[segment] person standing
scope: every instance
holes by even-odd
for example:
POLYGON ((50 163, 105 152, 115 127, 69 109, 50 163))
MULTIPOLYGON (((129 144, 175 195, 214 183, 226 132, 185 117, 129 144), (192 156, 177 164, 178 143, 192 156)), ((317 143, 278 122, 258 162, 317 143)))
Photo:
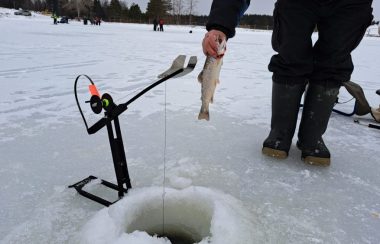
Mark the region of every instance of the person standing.
POLYGON ((58 18, 56 14, 54 13, 52 16, 53 20, 53 24, 56 25, 57 25, 58 21, 57 20, 58 18))
POLYGON ((156 31, 157 31, 158 22, 156 17, 155 19, 154 17, 153 24, 153 28, 154 26, 153 30, 156 31))
POLYGON ((163 25, 164 27, 164 20, 161 18, 160 17, 159 24, 159 31, 163 31, 162 32, 164 31, 163 25))
MULTIPOLYGON (((354 68, 350 53, 358 46, 373 18, 372 13, 372 0, 279 0, 275 2, 274 17, 274 28, 272 36, 272 47, 277 53, 271 58, 268 69, 273 73, 272 80, 272 112, 270 133, 263 143, 262 153, 269 156, 283 159, 287 157, 291 146, 296 127, 301 98, 308 84, 302 115, 298 133, 297 147, 301 150, 301 157, 306 163, 326 166, 330 165, 330 153, 322 138, 327 128, 329 119, 341 85, 345 82, 349 81, 354 68), (318 39, 314 45, 311 37, 316 28, 318 32, 318 39)), ((202 41, 203 50, 206 55, 216 56, 215 38, 232 38, 235 34, 235 28, 238 24, 239 20, 250 4, 250 0, 214 0, 212 4, 208 22, 206 26, 208 32, 202 41)))

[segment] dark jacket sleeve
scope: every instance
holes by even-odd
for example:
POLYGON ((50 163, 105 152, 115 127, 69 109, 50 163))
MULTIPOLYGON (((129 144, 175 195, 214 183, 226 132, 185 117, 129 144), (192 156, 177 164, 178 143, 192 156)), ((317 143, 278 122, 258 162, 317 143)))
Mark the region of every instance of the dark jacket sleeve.
POLYGON ((227 38, 232 38, 235 34, 235 29, 244 13, 248 8, 251 0, 213 0, 209 17, 208 22, 206 25, 206 28, 208 31, 213 29, 221 31, 226 34, 227 38))

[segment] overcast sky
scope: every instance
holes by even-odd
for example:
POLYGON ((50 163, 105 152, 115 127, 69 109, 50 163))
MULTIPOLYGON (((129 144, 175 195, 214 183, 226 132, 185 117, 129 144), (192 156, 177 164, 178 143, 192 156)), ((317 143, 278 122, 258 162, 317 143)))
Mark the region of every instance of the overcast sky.
MULTIPOLYGON (((272 15, 275 0, 251 0, 251 4, 247 12, 247 13, 254 14, 265 14, 272 15)), ((196 12, 196 14, 208 15, 210 10, 212 0, 198 0, 196 12)), ((375 0, 373 1, 374 15, 376 20, 380 20, 380 2, 379 0, 375 0)), ((148 0, 126 0, 129 4, 133 2, 137 3, 140 7, 143 12, 145 12, 148 0)))

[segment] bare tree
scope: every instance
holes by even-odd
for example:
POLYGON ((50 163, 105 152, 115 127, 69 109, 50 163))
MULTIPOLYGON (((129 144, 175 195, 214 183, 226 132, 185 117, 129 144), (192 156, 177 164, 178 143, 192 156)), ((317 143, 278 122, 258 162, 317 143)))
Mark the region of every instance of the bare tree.
POLYGON ((93 7, 93 0, 70 0, 61 7, 65 9, 66 10, 70 11, 72 10, 76 10, 78 18, 80 17, 81 13, 82 12, 86 12, 86 15, 89 15, 92 7, 93 7))
POLYGON ((177 24, 180 24, 181 22, 181 15, 183 15, 184 7, 185 9, 184 0, 172 0, 173 15, 174 17, 175 15, 177 24))
POLYGON ((198 0, 172 0, 172 15, 176 18, 176 22, 177 24, 181 24, 181 16, 185 15, 189 15, 189 23, 191 26, 192 22, 192 15, 196 14, 195 13, 196 6, 198 2, 198 0))
POLYGON ((189 25, 192 25, 192 17, 195 13, 196 5, 198 4, 198 0, 188 0, 188 6, 187 4, 188 9, 189 19, 189 25))

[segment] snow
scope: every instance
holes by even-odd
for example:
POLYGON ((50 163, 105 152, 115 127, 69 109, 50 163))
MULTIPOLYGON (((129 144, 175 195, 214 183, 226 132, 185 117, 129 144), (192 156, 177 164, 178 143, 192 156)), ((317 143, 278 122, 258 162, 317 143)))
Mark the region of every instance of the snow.
MULTIPOLYGON (((255 230, 255 226, 260 222, 254 221, 255 217, 245 210, 241 203, 232 197, 219 192, 202 187, 190 187, 183 190, 175 190, 170 188, 166 188, 165 197, 165 233, 171 233, 181 231, 191 236, 199 243, 232 243, 237 240, 241 240, 245 243, 249 243, 255 240, 262 239, 263 234, 255 230)), ((100 211, 85 225, 81 234, 80 243, 89 243, 93 244, 108 243, 130 243, 127 241, 134 241, 131 243, 144 243, 145 240, 151 240, 151 243, 165 243, 162 238, 150 237, 141 233, 141 229, 155 233, 162 232, 162 206, 156 204, 162 201, 162 187, 148 187, 150 188, 137 189, 130 192, 128 196, 109 208, 100 211)))
POLYGON ((366 35, 371 36, 380 37, 380 26, 378 25, 372 25, 369 27, 368 28, 366 32, 366 35))
MULTIPOLYGON (((262 142, 269 132, 271 93, 271 74, 267 70, 267 64, 273 52, 270 45, 271 33, 239 29, 235 38, 229 41, 221 73, 221 82, 216 91, 214 103, 210 107, 210 121, 197 121, 200 105, 200 86, 196 79, 205 61, 200 44, 205 31, 202 27, 191 28, 186 26, 165 26, 164 33, 152 32, 152 26, 132 24, 104 23, 100 26, 88 26, 72 21, 68 24, 53 25, 51 18, 34 13, 32 17, 15 16, 5 8, 0 11, 0 110, 0 243, 168 243, 167 239, 148 236, 144 230, 128 229, 128 222, 142 225, 150 222, 139 220, 140 213, 146 217, 161 216, 153 209, 162 209, 164 170, 166 178, 165 211, 169 222, 171 214, 181 210, 189 221, 181 224, 210 227, 201 239, 222 243, 380 243, 380 187, 379 168, 380 136, 379 131, 352 123, 354 119, 333 114, 324 139, 332 154, 332 165, 326 169, 303 164, 294 140, 288 159, 280 161, 261 155, 262 142), (93 79, 101 93, 109 92, 117 103, 125 102, 134 94, 157 79, 157 75, 167 69, 178 54, 198 55, 198 64, 193 72, 184 77, 169 81, 155 88, 132 104, 120 118, 122 132, 133 189, 126 197, 108 209, 79 195, 73 190, 66 187, 92 174, 110 181, 115 181, 114 171, 106 130, 90 136, 86 132, 74 99, 73 86, 76 75, 87 74, 93 79), (199 210, 192 217, 185 209, 199 210), (166 127, 166 151, 164 167, 165 123, 166 127), (166 122, 164 116, 166 93, 166 122)), ((379 87, 378 55, 380 48, 380 38, 366 36, 353 55, 355 69, 352 80, 361 85, 370 104, 377 108, 380 98, 374 93, 379 87)), ((81 79, 79 83, 79 98, 91 124, 101 117, 91 114, 84 101, 88 99, 87 80, 81 79)), ((95 182, 87 188, 112 198, 117 196, 95 182)), ((347 112, 352 112, 353 101, 336 107, 347 112)), ((349 93, 341 89, 340 98, 342 102, 350 99, 349 93)))

